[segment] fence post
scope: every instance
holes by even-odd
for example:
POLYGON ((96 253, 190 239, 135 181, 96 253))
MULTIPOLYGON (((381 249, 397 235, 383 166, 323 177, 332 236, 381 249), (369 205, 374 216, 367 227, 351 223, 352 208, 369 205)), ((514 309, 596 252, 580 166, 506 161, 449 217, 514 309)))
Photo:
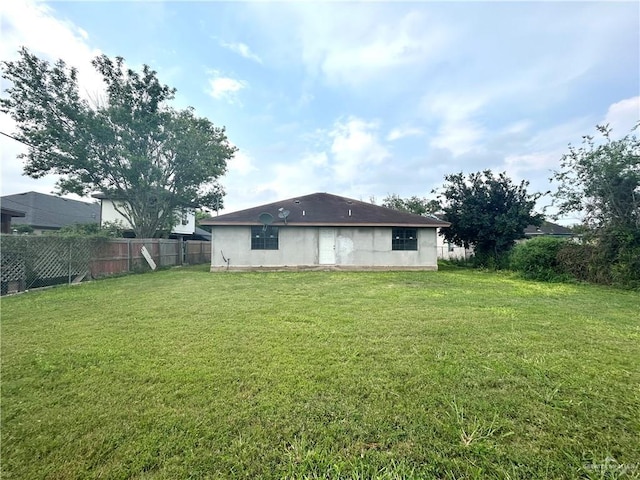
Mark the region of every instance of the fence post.
POLYGON ((68 285, 71 285, 71 260, 72 246, 72 242, 73 241, 69 240, 68 247, 68 285))
POLYGON ((127 241, 127 272, 131 272, 131 241, 129 238, 127 241))

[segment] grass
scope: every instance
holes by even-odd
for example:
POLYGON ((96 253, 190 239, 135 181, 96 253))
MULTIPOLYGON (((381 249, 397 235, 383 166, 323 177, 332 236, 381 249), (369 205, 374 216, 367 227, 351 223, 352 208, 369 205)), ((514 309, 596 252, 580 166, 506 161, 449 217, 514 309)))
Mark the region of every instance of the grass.
POLYGON ((507 275, 449 268, 436 272, 338 272, 209 274, 201 266, 111 279, 73 287, 63 287, 2 299, 2 478, 15 479, 394 478, 639 478, 640 469, 640 299, 637 293, 592 286, 527 282, 507 275))

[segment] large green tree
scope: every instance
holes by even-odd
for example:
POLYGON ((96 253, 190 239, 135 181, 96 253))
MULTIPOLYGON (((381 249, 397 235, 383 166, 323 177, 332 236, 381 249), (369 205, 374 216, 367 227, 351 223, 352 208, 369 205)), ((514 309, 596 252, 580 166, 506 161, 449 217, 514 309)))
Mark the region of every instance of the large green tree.
POLYGON ((612 140, 610 127, 606 125, 596 127, 602 138, 598 141, 592 136, 585 136, 580 147, 569 145, 569 152, 561 158, 560 169, 554 172, 552 179, 559 183, 558 190, 554 193, 555 203, 559 207, 559 215, 578 212, 584 214, 584 221, 589 228, 596 231, 615 230, 621 232, 632 232, 640 229, 640 140, 635 133, 637 127, 629 134, 619 140, 612 140))
POLYGON ((116 209, 129 221, 137 237, 151 237, 162 231, 169 231, 176 221, 176 213, 182 209, 219 205, 224 192, 217 180, 226 170, 226 163, 237 149, 229 143, 224 128, 214 126, 208 119, 197 116, 192 108, 177 110, 169 105, 175 94, 174 89, 160 83, 155 72, 145 65, 140 72, 127 68, 122 57, 111 59, 103 54, 91 62, 104 80, 107 92, 95 102, 89 102, 80 95, 77 70, 60 60, 52 64, 21 48, 18 61, 2 61, 2 77, 11 83, 0 103, 1 111, 10 115, 17 124, 16 139, 28 145, 28 152, 20 157, 26 159, 24 173, 36 179, 50 173, 60 175, 57 185, 58 193, 74 193, 82 195, 98 191, 115 200, 116 209))
POLYGON ((560 169, 554 172, 551 180, 558 182, 558 188, 554 195, 555 202, 559 209, 559 215, 578 212, 583 215, 588 244, 596 253, 590 257, 588 269, 602 273, 611 282, 632 285, 640 285, 640 140, 636 133, 638 124, 628 135, 614 141, 609 125, 596 126, 601 138, 585 135, 581 147, 569 146, 569 151, 561 158, 560 169))
POLYGON ((425 216, 426 215, 434 214, 441 209, 440 203, 435 200, 430 200, 414 196, 406 198, 402 198, 396 194, 391 194, 383 199, 382 206, 393 209, 425 216))
POLYGON ((538 193, 532 194, 527 193, 528 182, 524 181, 516 185, 503 172, 495 176, 490 169, 480 172, 470 174, 466 177, 461 173, 445 176, 445 183, 440 189, 435 191, 441 204, 445 219, 451 223, 450 227, 442 230, 442 234, 448 242, 474 248, 476 257, 482 260, 492 259, 497 260, 512 247, 517 239, 524 237, 524 229, 529 225, 541 225, 543 216, 534 212, 535 203, 542 194, 538 193))

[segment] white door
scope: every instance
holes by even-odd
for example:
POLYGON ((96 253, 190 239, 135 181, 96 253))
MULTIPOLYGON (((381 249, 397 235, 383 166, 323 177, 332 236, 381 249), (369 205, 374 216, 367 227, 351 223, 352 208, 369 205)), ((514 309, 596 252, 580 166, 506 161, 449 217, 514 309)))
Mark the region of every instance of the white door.
POLYGON ((328 265, 335 264, 336 257, 335 252, 335 230, 332 228, 319 228, 319 264, 324 265, 328 265))

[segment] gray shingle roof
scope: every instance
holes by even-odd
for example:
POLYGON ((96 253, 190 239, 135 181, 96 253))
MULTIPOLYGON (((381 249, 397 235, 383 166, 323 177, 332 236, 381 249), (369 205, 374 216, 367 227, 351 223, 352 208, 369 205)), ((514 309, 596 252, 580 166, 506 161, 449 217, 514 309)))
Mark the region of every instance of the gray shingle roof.
POLYGON ((26 217, 12 219, 12 225, 23 224, 38 228, 57 229, 67 225, 79 224, 96 223, 100 222, 100 205, 96 203, 88 203, 32 191, 19 194, 0 196, 0 203, 2 207, 24 212, 26 217))
POLYGON ((25 217, 25 214, 26 215, 24 211, 19 211, 10 209, 3 206, 0 209, 2 215, 4 215, 9 216, 14 218, 17 217, 25 217))
POLYGON ((573 236, 574 234, 569 228, 547 221, 543 221, 543 223, 539 226, 530 225, 525 228, 524 232, 526 236, 552 235, 553 236, 573 236))
POLYGON ((206 219, 200 222, 203 225, 221 226, 244 225, 261 225, 260 215, 264 213, 271 215, 273 226, 284 225, 286 221, 279 217, 280 209, 290 211, 285 224, 292 226, 401 226, 424 227, 449 227, 449 223, 437 219, 399 211, 348 198, 325 193, 315 193, 309 195, 292 198, 206 219))

